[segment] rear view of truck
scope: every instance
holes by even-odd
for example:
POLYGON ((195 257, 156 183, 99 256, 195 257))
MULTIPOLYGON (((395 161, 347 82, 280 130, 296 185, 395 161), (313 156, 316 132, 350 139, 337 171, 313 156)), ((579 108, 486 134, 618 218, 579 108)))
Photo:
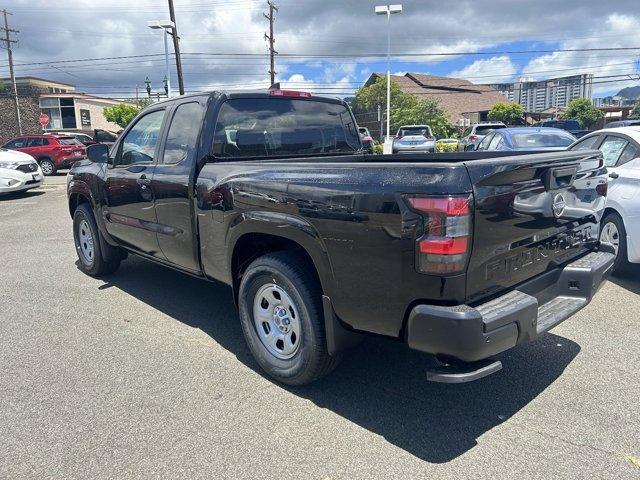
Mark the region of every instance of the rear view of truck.
MULTIPOLYGON (((474 189, 472 195, 452 196, 447 199, 409 198, 409 204, 424 217, 424 230, 416 241, 416 265, 421 271, 449 275, 466 270, 466 301, 459 306, 417 305, 410 313, 407 326, 407 342, 412 348, 438 355, 442 358, 469 363, 477 362, 536 337, 572 315, 589 302, 612 263, 613 254, 598 249, 599 223, 604 207, 607 185, 602 159, 598 152, 582 152, 522 155, 464 161, 474 189)), ((487 361, 450 374, 437 372, 431 378, 442 381, 468 381, 500 368, 499 362, 487 361)))

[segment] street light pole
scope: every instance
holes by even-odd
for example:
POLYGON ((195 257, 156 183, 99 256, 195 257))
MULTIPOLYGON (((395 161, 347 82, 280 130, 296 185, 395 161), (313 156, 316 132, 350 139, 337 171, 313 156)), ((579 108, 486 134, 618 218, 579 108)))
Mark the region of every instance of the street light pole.
POLYGON ((167 29, 163 29, 164 42, 165 56, 165 65, 167 92, 167 98, 171 98, 171 88, 170 75, 169 65, 168 42, 167 37, 169 34, 167 29))
POLYGON ((387 122, 385 144, 386 146, 389 142, 390 136, 390 122, 391 114, 390 116, 391 109, 390 100, 391 90, 390 86, 391 78, 390 70, 391 66, 391 59, 390 61, 391 54, 390 21, 391 15, 397 13, 402 13, 402 4, 395 4, 391 5, 375 6, 375 13, 378 15, 386 15, 387 19, 387 95, 386 103, 387 117, 387 122))
POLYGON ((167 97, 171 99, 170 73, 169 64, 168 42, 167 39, 167 35, 169 35, 169 30, 172 30, 176 27, 172 21, 155 21, 148 23, 148 27, 152 29, 162 29, 164 38, 165 60, 166 73, 167 85, 167 97))

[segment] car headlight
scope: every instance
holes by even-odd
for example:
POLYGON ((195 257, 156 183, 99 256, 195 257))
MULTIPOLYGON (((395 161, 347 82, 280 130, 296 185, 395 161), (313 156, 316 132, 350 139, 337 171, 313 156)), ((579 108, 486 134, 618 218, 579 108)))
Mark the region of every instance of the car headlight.
POLYGON ((16 169, 19 165, 19 163, 14 161, 0 161, 0 168, 12 169, 16 169))

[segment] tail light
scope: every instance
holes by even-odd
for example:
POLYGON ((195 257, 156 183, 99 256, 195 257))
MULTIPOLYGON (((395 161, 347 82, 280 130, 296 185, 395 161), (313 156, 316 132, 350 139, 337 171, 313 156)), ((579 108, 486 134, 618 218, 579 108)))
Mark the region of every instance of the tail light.
POLYGON ((448 196, 444 197, 408 197, 408 202, 412 209, 423 217, 423 227, 416 240, 416 267, 419 272, 433 274, 447 274, 460 272, 464 270, 470 249, 471 231, 471 196, 448 196))
POLYGON ((373 141, 372 137, 368 136, 364 136, 362 139, 362 141, 373 141))
POLYGON ((435 140, 435 137, 430 134, 429 135, 426 131, 423 135, 427 140, 435 140))
POLYGON ((470 141, 475 142, 478 138, 478 136, 473 134, 468 137, 470 141))
POLYGON ((601 183, 596 186, 595 190, 598 195, 603 197, 607 196, 608 190, 608 183, 601 183))

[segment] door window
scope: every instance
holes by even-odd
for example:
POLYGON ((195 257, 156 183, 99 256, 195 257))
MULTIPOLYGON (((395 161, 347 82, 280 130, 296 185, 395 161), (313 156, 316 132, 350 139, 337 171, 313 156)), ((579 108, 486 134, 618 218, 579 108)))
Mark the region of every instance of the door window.
POLYGON ((605 166, 610 167, 615 166, 623 151, 629 142, 621 137, 607 136, 599 148, 602 153, 604 158, 605 166))
POLYGON ((30 138, 27 143, 27 147, 39 147, 43 145, 44 143, 44 139, 40 138, 30 138))
POLYGON ((195 102, 180 104, 177 108, 170 125, 167 137, 163 159, 163 163, 168 164, 176 164, 182 162, 191 163, 196 155, 197 139, 202 121, 202 116, 203 110, 199 103, 195 102))
POLYGON ((480 143, 478 147, 478 150, 487 150, 489 145, 491 141, 494 137, 496 135, 490 134, 484 137, 480 143))
POLYGON ((498 146, 499 143, 502 138, 501 135, 495 134, 492 139, 488 147, 488 150, 495 150, 498 146))
POLYGON ((640 156, 640 153, 637 147, 633 144, 629 143, 627 147, 625 148, 617 162, 616 166, 620 166, 640 156))
POLYGON ((128 131, 121 144, 120 150, 121 150, 116 162, 116 166, 126 166, 138 163, 150 163, 154 161, 156 148, 165 112, 164 110, 159 110, 150 113, 140 118, 134 126, 128 131))
POLYGON ((11 141, 6 144, 5 143, 5 148, 23 148, 26 146, 27 140, 26 138, 19 138, 11 141))

